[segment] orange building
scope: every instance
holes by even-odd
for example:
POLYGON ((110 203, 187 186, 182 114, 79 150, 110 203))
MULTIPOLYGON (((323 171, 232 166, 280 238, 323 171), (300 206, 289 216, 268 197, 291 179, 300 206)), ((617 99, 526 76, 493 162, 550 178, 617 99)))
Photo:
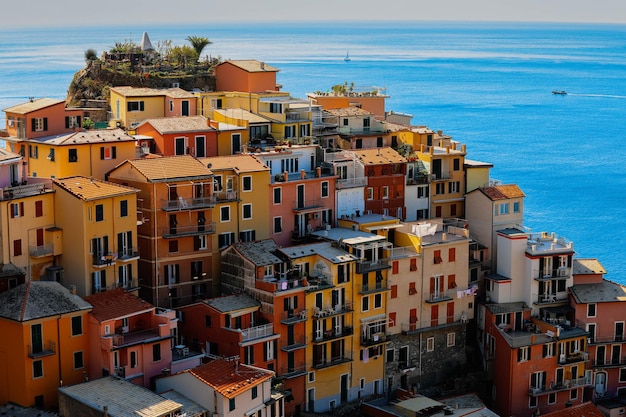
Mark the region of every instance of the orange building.
POLYGON ((166 156, 191 154, 196 157, 203 157, 214 156, 218 154, 217 147, 217 130, 211 124, 210 120, 202 116, 190 116, 186 117, 171 117, 151 119, 146 120, 136 128, 137 134, 152 137, 155 145, 152 152, 166 156))
POLYGON ((385 120, 385 101, 388 96, 384 94, 384 89, 375 87, 368 88, 358 88, 351 91, 342 91, 338 90, 334 92, 322 92, 308 93, 307 96, 310 102, 315 105, 322 105, 324 110, 351 107, 359 107, 374 114, 377 119, 381 120, 385 120))
POLYGON ((32 281, 0 294, 0 377, 0 403, 12 402, 24 406, 52 409, 57 407, 58 390, 59 386, 76 384, 88 377, 99 376, 87 373, 87 367, 90 362, 88 331, 88 314, 92 308, 90 304, 70 292, 59 283, 52 281, 32 281))
POLYGON ((280 70, 257 60, 228 60, 216 66, 215 71, 217 90, 222 91, 254 92, 279 91, 280 87, 276 82, 276 74, 280 70))

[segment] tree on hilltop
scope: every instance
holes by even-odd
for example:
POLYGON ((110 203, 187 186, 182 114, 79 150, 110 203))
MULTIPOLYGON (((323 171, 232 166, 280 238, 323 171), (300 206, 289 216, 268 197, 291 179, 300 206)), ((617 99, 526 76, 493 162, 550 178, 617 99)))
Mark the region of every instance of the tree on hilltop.
POLYGON ((208 45, 212 44, 212 43, 209 39, 205 37, 195 36, 190 35, 185 39, 191 43, 193 49, 196 51, 198 58, 200 57, 204 48, 208 45))

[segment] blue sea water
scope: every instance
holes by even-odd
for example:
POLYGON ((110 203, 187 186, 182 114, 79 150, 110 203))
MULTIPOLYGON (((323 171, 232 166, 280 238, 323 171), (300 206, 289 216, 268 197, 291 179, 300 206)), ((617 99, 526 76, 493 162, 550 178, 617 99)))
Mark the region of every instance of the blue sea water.
POLYGON ((386 109, 413 115, 413 124, 440 130, 467 145, 468 158, 493 163, 492 177, 504 183, 517 183, 525 193, 525 225, 534 231, 555 232, 574 242, 577 257, 596 257, 605 266, 608 278, 626 284, 626 26, 610 25, 554 24, 393 23, 226 25, 210 23, 204 26, 74 28, 52 29, 0 30, 0 110, 32 97, 64 98, 73 74, 84 66, 84 52, 91 47, 99 53, 127 39, 139 43, 143 32, 147 31, 154 46, 166 39, 183 46, 188 35, 206 36, 214 43, 205 48, 205 54, 226 59, 257 59, 279 68, 278 82, 295 97, 305 98, 307 92, 329 90, 332 85, 347 82, 356 86, 384 88, 389 97, 386 109), (554 89, 569 91, 565 97, 550 94, 554 89), (342 60, 348 50, 352 61, 342 60))

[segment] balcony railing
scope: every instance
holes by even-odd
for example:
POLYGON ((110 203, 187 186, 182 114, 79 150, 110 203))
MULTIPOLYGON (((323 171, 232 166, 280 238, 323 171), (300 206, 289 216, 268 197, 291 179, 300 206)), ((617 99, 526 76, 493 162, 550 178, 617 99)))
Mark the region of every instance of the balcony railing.
POLYGON ((529 389, 529 395, 536 396, 546 394, 558 391, 570 390, 570 389, 578 387, 582 387, 591 385, 591 378, 582 377, 581 378, 571 379, 566 380, 549 384, 551 385, 531 386, 529 389))
POLYGON ((30 247, 29 253, 31 257, 37 258, 40 257, 50 256, 54 254, 54 247, 53 243, 49 243, 43 245, 30 247))
POLYGON ((378 271, 390 268, 389 261, 388 259, 384 259, 372 260, 363 259, 356 262, 356 272, 360 274, 368 273, 369 272, 378 271))
POLYGON ((333 329, 319 332, 315 330, 313 332, 313 341, 316 343, 326 342, 332 340, 352 335, 353 333, 353 327, 349 326, 343 326, 337 329, 333 329))
POLYGON ((112 252, 97 252, 93 254, 93 258, 92 265, 95 267, 104 267, 108 266, 115 265, 116 255, 112 252))
POLYGON ((118 250, 118 260, 125 261, 140 257, 139 256, 138 247, 128 247, 126 248, 122 248, 118 250))
POLYGON ((215 206, 216 200, 215 196, 209 196, 207 197, 188 198, 178 197, 177 199, 167 200, 161 200, 162 209, 165 211, 170 211, 191 210, 196 209, 211 208, 215 206))
POLYGON ((132 278, 121 282, 118 280, 115 284, 115 288, 122 288, 128 291, 131 290, 137 289, 139 288, 138 279, 136 278, 132 278))
POLYGON ((28 356, 31 358, 35 358, 44 356, 53 355, 56 353, 56 343, 52 341, 47 341, 47 342, 39 346, 28 345, 28 356))
POLYGON ((588 361, 589 360, 589 356, 587 352, 576 352, 578 353, 562 354, 560 355, 558 361, 559 364, 572 364, 572 363, 588 361))
POLYGON ((292 309, 282 313, 280 322, 283 324, 294 324, 300 322, 307 321, 307 311, 304 309, 292 309))
POLYGON ((311 309, 311 315, 315 318, 321 318, 333 316, 348 313, 353 311, 353 302, 347 302, 343 304, 338 304, 333 306, 329 305, 325 306, 322 308, 315 307, 311 309))
POLYGON ((189 236, 205 235, 210 234, 215 234, 216 226, 215 222, 211 222, 203 225, 193 225, 169 227, 162 227, 162 234, 164 238, 171 238, 189 236))
POLYGON ((310 200, 305 200, 301 202, 296 201, 292 207, 294 211, 306 210, 315 208, 319 208, 324 207, 324 205, 321 199, 308 199, 310 200))
POLYGON ((307 345, 307 340, 305 336, 301 335, 302 336, 296 337, 291 341, 287 340, 288 341, 281 342, 280 349, 287 352, 293 351, 299 349, 305 348, 307 345))
POLYGON ((300 362, 298 364, 290 366, 281 366, 277 373, 277 376, 282 378, 289 379, 304 375, 307 373, 307 367, 305 363, 300 362))
POLYGON ((626 340, 623 335, 613 335, 609 336, 600 336, 590 337, 590 341, 589 344, 594 344, 615 343, 626 343, 626 340))
POLYGON ((386 334, 382 332, 377 332, 379 333, 374 333, 366 335, 362 335, 361 338, 361 343, 360 341, 361 346, 370 346, 378 344, 383 343, 387 340, 387 336, 386 334))
POLYGON ((150 328, 127 333, 117 334, 109 336, 112 340, 112 344, 116 347, 120 347, 154 341, 161 339, 160 330, 159 328, 150 328))
POLYGON ((213 195, 216 197, 216 201, 218 202, 222 202, 237 201, 238 199, 238 192, 235 190, 231 190, 227 191, 223 191, 217 192, 213 195))
POLYGON ((362 187, 366 186, 367 182, 367 177, 356 177, 358 178, 353 178, 339 179, 337 182, 337 186, 336 184, 337 189, 344 189, 349 188, 362 187))
POLYGON ((352 352, 347 352, 342 355, 336 356, 329 358, 315 358, 313 362, 312 367, 316 369, 320 369, 338 365, 345 363, 352 362, 352 352))
POLYGON ((361 284, 359 287, 359 293, 362 294, 367 294, 385 291, 389 290, 386 280, 382 280, 384 281, 377 281, 374 283, 361 284))
POLYGON ((612 358, 608 361, 601 358, 596 358, 596 359, 593 365, 596 368, 621 367, 626 365, 626 358, 612 358))
POLYGON ((241 329, 241 338, 242 342, 245 342, 251 340, 267 337, 274 335, 273 328, 273 324, 268 324, 259 326, 252 327, 245 329, 241 329))

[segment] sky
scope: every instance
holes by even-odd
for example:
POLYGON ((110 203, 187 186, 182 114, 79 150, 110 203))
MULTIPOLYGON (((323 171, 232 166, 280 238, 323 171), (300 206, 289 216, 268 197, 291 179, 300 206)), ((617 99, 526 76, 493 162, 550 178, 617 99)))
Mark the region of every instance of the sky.
POLYGON ((104 26, 161 23, 179 24, 184 23, 194 24, 216 22, 288 22, 395 21, 478 21, 626 23, 626 1, 622 0, 411 0, 317 0, 309 1, 287 0, 177 0, 111 0, 101 3, 102 8, 96 11, 93 7, 96 3, 79 0, 59 0, 53 1, 31 0, 10 1, 3 8, 3 26, 14 28, 73 26, 104 26))

